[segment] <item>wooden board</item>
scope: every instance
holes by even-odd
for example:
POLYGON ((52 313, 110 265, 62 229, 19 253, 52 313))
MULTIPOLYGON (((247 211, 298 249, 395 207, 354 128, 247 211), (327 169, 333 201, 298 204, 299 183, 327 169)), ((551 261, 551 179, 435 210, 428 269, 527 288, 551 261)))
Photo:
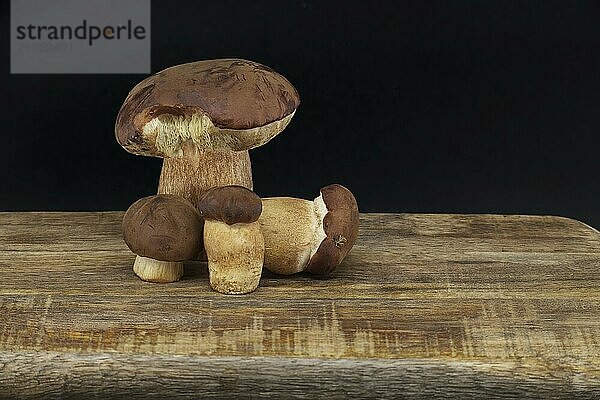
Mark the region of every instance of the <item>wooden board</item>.
POLYGON ((308 276, 280 277, 265 273, 257 293, 241 296, 226 296, 210 291, 205 263, 188 263, 183 281, 165 286, 141 282, 130 269, 135 257, 122 242, 120 231, 121 212, 100 213, 0 213, 0 398, 313 398, 326 395, 331 398, 450 398, 600 398, 600 233, 582 223, 565 218, 535 216, 362 214, 358 243, 342 266, 327 280, 316 280, 308 276))

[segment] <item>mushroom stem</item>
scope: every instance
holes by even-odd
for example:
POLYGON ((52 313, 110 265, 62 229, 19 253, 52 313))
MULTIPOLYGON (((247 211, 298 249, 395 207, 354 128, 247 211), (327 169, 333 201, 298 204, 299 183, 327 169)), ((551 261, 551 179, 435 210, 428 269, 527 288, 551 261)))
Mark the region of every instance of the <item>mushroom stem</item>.
POLYGON ((138 255, 135 260, 133 268, 136 275, 141 279, 145 281, 157 283, 166 283, 175 282, 181 279, 184 271, 183 266, 183 262, 175 262, 161 261, 150 258, 144 257, 138 255))
POLYGON ((178 156, 164 158, 158 189, 158 194, 174 194, 186 199, 196 206, 201 195, 209 189, 215 187, 231 185, 237 185, 252 189, 252 178, 251 165, 248 151, 235 151, 220 149, 211 149, 201 150, 189 140, 184 144, 182 154, 178 156))
POLYGON ((322 213, 318 214, 315 202, 302 199, 286 197, 279 197, 275 198, 262 198, 263 209, 259 221, 265 241, 265 265, 271 272, 287 275, 303 271, 314 253, 323 236, 320 232, 322 213))
POLYGON ((209 276, 210 285, 215 291, 226 294, 243 294, 252 292, 258 287, 261 275, 264 258, 264 243, 258 222, 247 223, 241 223, 230 225, 220 221, 205 220, 204 233, 205 247, 208 258, 209 276))

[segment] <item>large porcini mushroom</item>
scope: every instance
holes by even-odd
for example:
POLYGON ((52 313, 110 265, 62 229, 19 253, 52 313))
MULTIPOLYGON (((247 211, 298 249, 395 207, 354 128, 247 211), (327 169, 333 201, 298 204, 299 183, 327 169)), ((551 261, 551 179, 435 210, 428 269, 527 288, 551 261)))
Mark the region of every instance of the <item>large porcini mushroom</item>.
POLYGON ((315 275, 324 276, 332 272, 343 260, 355 243, 358 234, 359 214, 357 203, 351 192, 342 185, 333 184, 320 189, 320 195, 313 201, 286 197, 262 198, 263 209, 259 220, 265 243, 265 267, 273 273, 288 275, 303 271, 307 271, 315 275))
POLYGON ((145 79, 133 88, 125 100, 117 116, 115 131, 118 143, 130 153, 164 158, 158 189, 158 193, 176 194, 190 201, 194 206, 205 191, 213 187, 231 185, 239 185, 252 189, 252 176, 248 150, 265 144, 285 128, 293 116, 299 104, 299 97, 296 90, 288 80, 268 67, 254 62, 238 59, 220 59, 194 62, 170 67, 145 79))
POLYGON ((228 186, 210 189, 202 196, 198 204, 200 215, 205 219, 204 230, 204 243, 208 261, 210 286, 216 291, 226 294, 245 294, 253 291, 258 287, 261 275, 264 258, 264 242, 258 221, 262 208, 261 199, 249 189, 239 186, 228 186))
POLYGON ((136 275, 145 281, 160 283, 177 282, 183 275, 183 261, 191 260, 200 252, 202 223, 199 213, 187 200, 174 195, 155 195, 140 199, 131 205, 125 214, 122 225, 124 242, 137 255, 133 268, 136 275))

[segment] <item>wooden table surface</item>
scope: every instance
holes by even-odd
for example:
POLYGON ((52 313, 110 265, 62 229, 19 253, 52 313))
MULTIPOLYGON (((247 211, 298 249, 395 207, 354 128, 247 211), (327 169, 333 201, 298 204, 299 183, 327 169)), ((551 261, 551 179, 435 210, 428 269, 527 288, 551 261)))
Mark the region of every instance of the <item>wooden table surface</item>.
POLYGON ((123 212, 89 213, 0 213, 0 398, 316 398, 448 398, 600 398, 600 233, 580 222, 560 217, 475 215, 363 214, 358 242, 342 266, 327 280, 316 280, 307 275, 281 277, 265 273, 257 292, 242 296, 226 296, 210 291, 205 263, 188 263, 183 281, 162 286, 137 280, 131 269, 134 258, 121 239, 120 224, 123 212))

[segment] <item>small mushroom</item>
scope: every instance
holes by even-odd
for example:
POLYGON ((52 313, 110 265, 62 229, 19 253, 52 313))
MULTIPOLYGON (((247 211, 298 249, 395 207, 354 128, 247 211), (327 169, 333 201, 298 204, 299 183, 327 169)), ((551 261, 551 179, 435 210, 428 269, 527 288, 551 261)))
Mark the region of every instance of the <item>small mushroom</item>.
POLYGON ((202 196, 198 204, 198 210, 205 221, 204 226, 204 244, 208 260, 210 286, 216 291, 225 294, 245 294, 253 291, 258 287, 261 275, 264 258, 264 242, 258 221, 262 208, 261 200, 253 191, 241 186, 227 186, 211 189, 202 196))
POLYGON ((259 220, 265 243, 265 268, 277 274, 289 275, 303 271, 307 271, 315 275, 324 276, 332 272, 343 260, 355 243, 358 234, 359 212, 355 198, 347 188, 338 184, 332 184, 321 189, 320 194, 314 201, 286 197, 262 198, 263 210, 259 220))
POLYGON ((138 277, 145 281, 159 283, 166 283, 178 281, 183 275, 183 261, 190 260, 196 256, 200 250, 201 243, 200 238, 202 223, 199 213, 187 200, 174 195, 155 195, 140 199, 131 205, 125 214, 122 227, 124 240, 127 245, 137 256, 134 263, 133 270, 138 277))

